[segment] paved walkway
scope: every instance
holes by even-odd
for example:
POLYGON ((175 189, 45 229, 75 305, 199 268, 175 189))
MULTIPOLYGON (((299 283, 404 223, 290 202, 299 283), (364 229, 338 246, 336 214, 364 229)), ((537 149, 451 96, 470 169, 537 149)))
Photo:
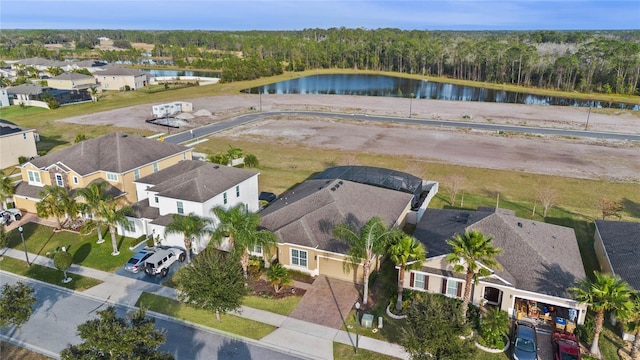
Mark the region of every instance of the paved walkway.
MULTIPOLYGON (((269 324, 279 328, 258 341, 270 347, 274 346, 311 359, 333 359, 333 341, 353 346, 355 342, 355 335, 335 328, 318 324, 243 306, 236 315, 252 320, 269 324)), ((80 266, 73 264, 68 272, 100 280, 104 282, 80 293, 111 303, 134 307, 137 300, 142 292, 148 292, 174 299, 176 299, 176 293, 175 289, 90 268, 80 266)), ((359 337, 359 347, 403 359, 409 359, 408 355, 401 346, 365 337, 359 337)), ((29 254, 29 258, 32 263, 54 268, 52 259, 34 254, 29 254)), ((3 255, 23 260, 25 256, 24 252, 16 249, 6 249, 3 255)), ((209 331, 219 332, 216 328, 209 331)))
POLYGON ((313 283, 313 287, 309 288, 296 308, 290 313, 290 317, 337 329, 341 329, 346 320, 345 318, 353 308, 355 303, 359 297, 358 289, 354 283, 328 278, 325 276, 319 276, 313 283))

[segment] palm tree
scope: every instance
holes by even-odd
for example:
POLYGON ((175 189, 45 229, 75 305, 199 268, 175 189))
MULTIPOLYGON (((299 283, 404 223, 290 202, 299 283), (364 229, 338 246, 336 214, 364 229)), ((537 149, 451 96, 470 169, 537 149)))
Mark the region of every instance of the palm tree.
POLYGON ((173 215, 173 221, 165 226, 165 235, 178 233, 184 235, 184 241, 187 257, 187 261, 190 262, 191 258, 191 238, 199 238, 204 236, 213 234, 213 231, 209 227, 213 221, 209 219, 191 213, 188 215, 184 216, 176 214, 173 215))
POLYGON ((290 284, 292 280, 287 269, 278 263, 271 265, 267 271, 267 278, 269 282, 273 287, 275 292, 277 293, 281 290, 283 286, 290 284))
POLYGON ((408 235, 400 230, 397 231, 392 238, 392 243, 388 250, 389 258, 399 267, 398 278, 398 282, 396 310, 402 310, 402 299, 405 271, 420 268, 425 259, 426 254, 426 250, 422 243, 421 243, 413 237, 408 235))
POLYGON ((1 202, 0 209, 3 210, 6 208, 6 200, 8 197, 12 197, 15 193, 15 188, 12 180, 8 177, 2 177, 0 180, 0 196, 1 202))
POLYGON ((112 202, 110 203, 102 203, 98 209, 97 214, 104 222, 108 224, 112 242, 113 251, 111 255, 116 257, 120 253, 118 249, 116 235, 116 225, 125 225, 128 221, 126 216, 132 213, 133 211, 132 207, 126 206, 118 207, 118 204, 112 202))
POLYGON ((62 228, 62 224, 60 218, 66 214, 69 207, 69 200, 70 196, 69 192, 66 188, 57 186, 46 185, 40 193, 41 201, 36 204, 37 216, 45 218, 53 216, 57 219, 58 228, 62 228))
POLYGON ((103 204, 112 201, 114 198, 106 193, 106 189, 107 183, 103 181, 91 183, 88 187, 77 190, 77 193, 84 198, 84 199, 89 211, 94 215, 93 217, 96 224, 98 235, 98 239, 97 243, 99 244, 104 242, 101 229, 102 219, 96 216, 96 213, 103 204))
POLYGON ((264 229, 259 229, 260 215, 256 213, 248 212, 243 204, 240 204, 227 210, 223 207, 219 206, 212 209, 213 214, 217 217, 219 224, 212 235, 214 240, 218 245, 227 237, 231 246, 239 249, 242 253, 240 261, 243 271, 244 277, 248 279, 249 254, 249 250, 259 246, 263 249, 263 256, 265 256, 269 249, 276 246, 277 240, 273 233, 264 229))
POLYGON ((629 303, 629 307, 619 310, 616 315, 621 320, 625 323, 625 326, 628 331, 634 334, 635 338, 632 344, 631 351, 631 359, 640 359, 640 293, 636 292, 634 296, 633 295, 633 300, 629 303))
POLYGON ((352 268, 356 268, 359 264, 363 263, 363 276, 364 286, 363 303, 365 306, 368 302, 368 285, 371 266, 374 260, 383 254, 388 241, 392 233, 387 227, 382 219, 376 216, 366 222, 359 231, 350 225, 346 223, 336 225, 333 230, 333 236, 346 242, 350 247, 343 267, 348 271, 352 268))
POLYGON ((590 308, 596 312, 595 327, 593 341, 590 348, 590 352, 593 357, 600 358, 600 354, 598 342, 603 326, 605 311, 613 311, 627 309, 631 307, 631 296, 633 291, 629 285, 618 276, 606 274, 594 271, 594 280, 587 279, 579 281, 575 286, 569 289, 577 301, 587 304, 590 308))
POLYGON ((454 272, 465 273, 465 287, 463 297, 463 303, 461 309, 463 319, 466 319, 466 315, 470 298, 472 280, 477 280, 478 276, 487 276, 491 274, 489 268, 501 269, 501 267, 494 258, 501 253, 502 249, 494 247, 491 243, 494 237, 487 236, 476 230, 468 230, 463 234, 457 234, 447 242, 452 248, 452 252, 446 255, 446 259, 450 264, 454 264, 454 272))

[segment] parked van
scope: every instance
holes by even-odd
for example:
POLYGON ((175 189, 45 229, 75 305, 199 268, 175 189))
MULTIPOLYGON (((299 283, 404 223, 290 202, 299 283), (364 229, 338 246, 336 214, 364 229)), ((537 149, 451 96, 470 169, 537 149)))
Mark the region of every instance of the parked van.
POLYGON ((147 259, 144 264, 146 274, 153 276, 160 274, 162 277, 166 277, 168 274, 170 266, 176 261, 184 262, 187 254, 182 249, 176 248, 169 248, 167 249, 160 249, 147 259))

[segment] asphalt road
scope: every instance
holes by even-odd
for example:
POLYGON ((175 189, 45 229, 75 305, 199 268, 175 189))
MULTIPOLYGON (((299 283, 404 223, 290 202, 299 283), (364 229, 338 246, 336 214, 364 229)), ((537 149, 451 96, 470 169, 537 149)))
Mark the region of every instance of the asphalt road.
MULTIPOLYGON (((17 331, 10 328, 0 329, 0 338, 40 352, 55 358, 70 343, 80 343, 81 339, 76 334, 77 326, 96 316, 96 312, 106 308, 108 304, 102 301, 47 284, 28 280, 23 280, 34 287, 37 300, 32 318, 17 331)), ((177 360, 186 359, 206 359, 239 360, 248 359, 285 360, 298 358, 257 344, 252 342, 226 336, 162 317, 156 319, 156 328, 166 329, 166 341, 161 350, 172 353, 177 360)), ((13 284, 21 278, 3 271, 0 275, 0 285, 13 284)), ((125 316, 128 308, 117 306, 119 316, 125 316)))
POLYGON ((242 115, 227 121, 207 125, 188 131, 179 133, 165 137, 165 141, 176 144, 185 143, 197 138, 209 135, 213 133, 225 130, 257 120, 275 116, 287 116, 299 114, 304 116, 339 118, 360 121, 371 121, 387 123, 413 124, 445 127, 509 132, 572 137, 581 137, 616 140, 640 141, 640 135, 617 133, 545 128, 506 125, 453 121, 431 120, 425 119, 372 116, 361 114, 346 114, 319 112, 282 111, 276 112, 264 112, 242 115))

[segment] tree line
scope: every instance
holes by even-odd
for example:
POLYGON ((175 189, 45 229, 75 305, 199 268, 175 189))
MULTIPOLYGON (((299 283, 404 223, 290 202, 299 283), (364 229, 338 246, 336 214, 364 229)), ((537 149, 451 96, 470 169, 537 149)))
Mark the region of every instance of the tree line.
MULTIPOLYGON (((106 36, 122 44, 140 42, 155 44, 150 56, 169 60, 176 65, 234 72, 233 76, 227 76, 227 82, 280 73, 279 66, 291 72, 312 69, 346 68, 414 74, 573 91, 624 94, 638 94, 640 74, 640 31, 434 31, 387 29, 363 29, 331 28, 294 31, 138 31, 116 30, 6 30, 0 37, 0 57, 8 58, 80 56, 99 43, 99 37, 106 36), (46 50, 45 44, 67 44, 73 42, 76 48, 68 50, 46 50), (242 66, 231 59, 243 58, 250 65, 242 66)), ((105 60, 140 61, 145 54, 137 49, 98 51, 105 60)))

